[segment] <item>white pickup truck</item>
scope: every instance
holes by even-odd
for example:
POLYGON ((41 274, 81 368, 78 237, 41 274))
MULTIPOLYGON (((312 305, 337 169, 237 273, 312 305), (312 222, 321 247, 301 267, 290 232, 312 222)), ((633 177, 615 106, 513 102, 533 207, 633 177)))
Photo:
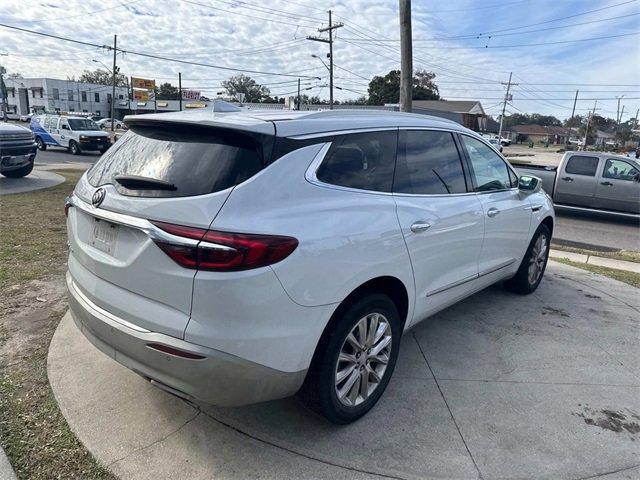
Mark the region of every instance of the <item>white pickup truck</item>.
POLYGON ((594 152, 576 152, 565 153, 558 167, 535 165, 518 165, 517 161, 512 163, 519 174, 541 178, 543 188, 551 197, 557 207, 575 210, 597 210, 624 215, 640 216, 640 162, 635 159, 613 154, 594 152))

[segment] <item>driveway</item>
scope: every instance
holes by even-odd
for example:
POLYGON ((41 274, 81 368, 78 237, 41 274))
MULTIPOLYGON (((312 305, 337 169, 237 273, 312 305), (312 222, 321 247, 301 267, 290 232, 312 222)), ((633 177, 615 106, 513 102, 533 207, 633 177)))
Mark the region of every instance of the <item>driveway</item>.
POLYGON ((583 479, 598 476, 609 480, 640 477, 640 297, 636 288, 552 261, 537 293, 522 298, 494 286, 420 324, 404 337, 398 365, 387 390, 377 407, 360 421, 339 428, 310 413, 294 398, 235 409, 197 408, 157 389, 95 349, 81 334, 68 314, 62 321, 51 343, 47 370, 55 396, 71 428, 90 451, 120 478, 340 478, 559 479, 583 479))

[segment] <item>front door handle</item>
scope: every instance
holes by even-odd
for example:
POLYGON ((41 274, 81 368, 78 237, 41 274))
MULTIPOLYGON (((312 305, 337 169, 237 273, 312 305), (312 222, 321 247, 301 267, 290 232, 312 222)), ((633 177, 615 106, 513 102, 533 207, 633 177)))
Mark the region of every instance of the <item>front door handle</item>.
POLYGON ((492 218, 498 215, 500 212, 501 211, 494 207, 491 207, 487 212, 487 216, 492 218))
POLYGON ((426 230, 432 226, 428 223, 423 221, 416 221, 416 222, 412 224, 410 228, 413 233, 420 233, 426 230))
POLYGON ((613 183, 609 182, 610 181, 607 181, 599 183, 604 186, 613 186, 613 183))
POLYGON ((571 177, 562 177, 563 182, 564 181, 568 181, 572 182, 575 180, 571 177))

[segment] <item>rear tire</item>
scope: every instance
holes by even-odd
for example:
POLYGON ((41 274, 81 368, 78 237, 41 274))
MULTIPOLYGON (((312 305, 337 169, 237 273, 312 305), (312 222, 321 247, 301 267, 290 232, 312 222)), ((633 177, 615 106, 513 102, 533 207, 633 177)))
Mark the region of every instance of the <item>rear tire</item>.
POLYGON ((46 143, 39 137, 36 137, 36 140, 37 148, 42 151, 45 151, 47 147, 46 143))
POLYGON ((536 290, 544 275, 548 259, 551 237, 550 229, 545 225, 540 225, 534 235, 518 270, 514 277, 504 282, 505 288, 515 293, 522 294, 530 294, 536 290))
POLYGON ((14 170, 3 172, 2 171, 2 175, 8 178, 21 178, 30 174, 34 166, 34 161, 29 164, 25 166, 14 170))
POLYGON ((72 140, 72 141, 69 142, 69 152, 73 155, 77 155, 81 154, 81 150, 79 146, 76 142, 72 140))
POLYGON ((368 294, 345 308, 337 311, 338 318, 334 318, 319 343, 310 369, 300 394, 305 403, 333 423, 340 424, 348 424, 365 415, 377 402, 384 392, 392 375, 397 359, 402 331, 402 323, 396 306, 390 298, 382 294, 368 294))

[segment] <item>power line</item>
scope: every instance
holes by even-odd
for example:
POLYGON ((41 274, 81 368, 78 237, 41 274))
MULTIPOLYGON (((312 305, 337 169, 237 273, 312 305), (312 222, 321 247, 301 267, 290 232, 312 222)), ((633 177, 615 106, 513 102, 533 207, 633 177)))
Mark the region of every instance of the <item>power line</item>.
MULTIPOLYGON (((292 73, 269 72, 222 66, 199 62, 177 59, 164 56, 116 48, 106 45, 101 45, 45 33, 5 24, 0 23, 0 27, 2 27, 27 33, 56 39, 92 47, 110 50, 115 50, 122 53, 150 58, 191 65, 230 71, 246 73, 252 73, 276 76, 289 77, 296 77, 300 76, 292 73)), ((316 77, 302 76, 306 78, 314 78, 316 77)))
MULTIPOLYGON (((640 15, 640 11, 636 13, 633 13, 589 21, 537 29, 525 30, 520 32, 502 33, 498 33, 492 34, 491 32, 445 37, 436 37, 429 39, 414 39, 414 42, 425 42, 446 41, 470 39, 489 39, 495 37, 519 35, 551 30, 568 28, 572 27, 604 22, 640 15)), ((400 42, 399 39, 379 39, 375 41, 387 43, 389 42, 394 43, 400 42)), ((355 38, 348 38, 348 40, 363 42, 368 40, 364 40, 355 38)))
MULTIPOLYGON (((306 28, 315 30, 318 26, 311 26, 299 23, 293 23, 284 21, 279 19, 267 18, 240 12, 236 12, 205 4, 191 0, 180 0, 180 1, 205 8, 241 16, 244 18, 250 18, 285 25, 293 26, 301 28, 306 28)), ((308 23, 310 20, 301 20, 308 23)))
POLYGON ((121 8, 131 4, 139 2, 143 0, 133 0, 128 2, 119 4, 114 6, 108 7, 93 11, 79 14, 75 15, 70 15, 53 18, 49 19, 35 20, 11 20, 21 24, 26 23, 31 24, 62 20, 67 20, 94 14, 110 10, 121 8))
POLYGON ((578 39, 546 42, 528 43, 519 44, 501 45, 489 46, 491 45, 479 46, 469 46, 437 47, 440 48, 446 48, 447 50, 480 49, 516 48, 525 47, 550 45, 565 44, 585 42, 592 41, 615 38, 638 35, 640 35, 640 31, 634 32, 602 36, 578 39))

